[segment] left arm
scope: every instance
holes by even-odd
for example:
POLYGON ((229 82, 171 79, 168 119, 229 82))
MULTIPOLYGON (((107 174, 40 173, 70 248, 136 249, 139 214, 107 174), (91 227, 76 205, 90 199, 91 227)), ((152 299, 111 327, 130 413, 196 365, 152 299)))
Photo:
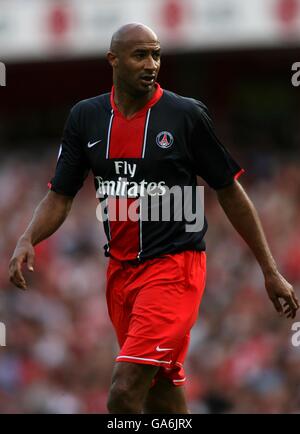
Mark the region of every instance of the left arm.
POLYGON ((239 182, 235 181, 231 186, 216 191, 218 198, 220 204, 231 223, 251 249, 257 260, 264 275, 266 291, 276 310, 282 315, 284 313, 289 318, 294 318, 300 305, 292 286, 279 272, 275 261, 272 255, 269 247, 257 212, 252 202, 239 182), (285 303, 281 305, 280 299, 284 299, 285 303))

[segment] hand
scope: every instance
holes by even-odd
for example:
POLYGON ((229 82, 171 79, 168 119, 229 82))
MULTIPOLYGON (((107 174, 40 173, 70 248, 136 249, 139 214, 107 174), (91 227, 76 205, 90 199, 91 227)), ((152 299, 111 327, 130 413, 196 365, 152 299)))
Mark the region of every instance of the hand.
POLYGON ((296 313, 300 306, 299 302, 294 292, 292 285, 278 272, 265 276, 265 286, 269 297, 273 303, 274 307, 281 316, 285 315, 288 318, 295 318, 296 313))
POLYGON ((9 264, 9 273, 10 281, 16 286, 21 289, 27 289, 27 284, 24 277, 22 273, 22 267, 23 263, 27 263, 27 267, 29 271, 34 272, 34 259, 35 255, 33 245, 27 240, 21 238, 18 242, 12 257, 9 264))

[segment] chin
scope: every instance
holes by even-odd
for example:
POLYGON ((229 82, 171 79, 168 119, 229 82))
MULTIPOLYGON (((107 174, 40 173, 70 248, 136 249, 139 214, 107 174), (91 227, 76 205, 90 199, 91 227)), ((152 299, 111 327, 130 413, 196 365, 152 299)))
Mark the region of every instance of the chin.
POLYGON ((139 90, 138 88, 139 93, 146 94, 152 91, 155 87, 155 83, 154 83, 147 85, 143 85, 139 86, 139 90))

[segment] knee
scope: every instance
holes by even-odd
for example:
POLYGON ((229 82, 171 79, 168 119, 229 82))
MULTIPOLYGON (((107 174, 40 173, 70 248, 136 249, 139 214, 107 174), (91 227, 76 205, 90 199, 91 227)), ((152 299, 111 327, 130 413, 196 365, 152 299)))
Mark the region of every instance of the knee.
POLYGON ((129 385, 118 382, 114 382, 111 387, 107 404, 107 406, 109 413, 131 413, 136 414, 140 413, 142 408, 133 390, 129 385))

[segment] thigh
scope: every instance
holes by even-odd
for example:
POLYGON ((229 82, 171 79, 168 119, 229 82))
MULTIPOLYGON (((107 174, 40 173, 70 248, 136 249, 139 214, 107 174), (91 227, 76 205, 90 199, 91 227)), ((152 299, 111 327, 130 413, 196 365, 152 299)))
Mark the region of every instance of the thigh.
POLYGON ((121 262, 110 258, 107 270, 107 277, 106 296, 108 313, 116 333, 119 345, 121 348, 125 340, 128 331, 130 316, 130 311, 126 303, 127 292, 126 294, 127 287, 126 283, 129 275, 128 270, 121 262))
POLYGON ((203 292, 205 279, 205 271, 204 252, 184 252, 179 254, 171 255, 151 261, 150 265, 144 268, 142 273, 133 280, 134 284, 139 284, 140 288, 135 298, 130 315, 130 321, 125 341, 121 348, 117 361, 122 361, 151 364, 169 369, 177 362, 183 363, 187 348, 187 337, 196 319, 203 292))

